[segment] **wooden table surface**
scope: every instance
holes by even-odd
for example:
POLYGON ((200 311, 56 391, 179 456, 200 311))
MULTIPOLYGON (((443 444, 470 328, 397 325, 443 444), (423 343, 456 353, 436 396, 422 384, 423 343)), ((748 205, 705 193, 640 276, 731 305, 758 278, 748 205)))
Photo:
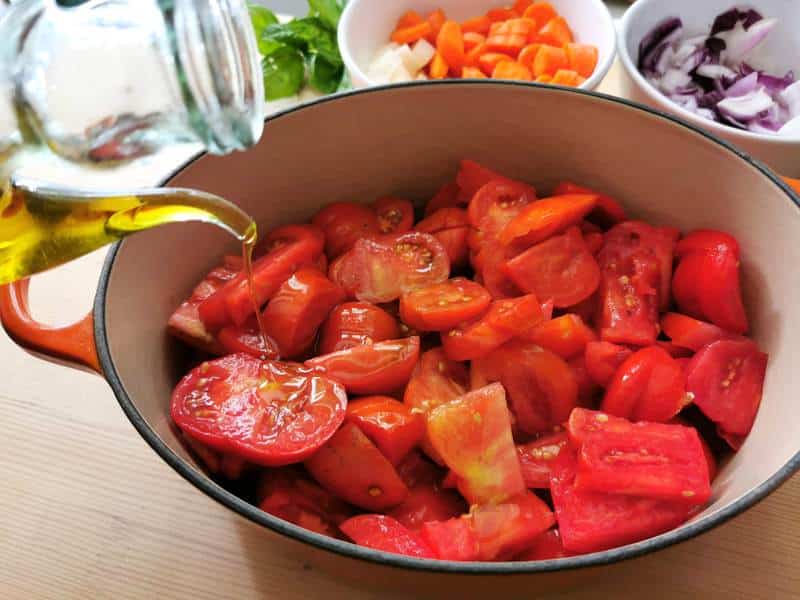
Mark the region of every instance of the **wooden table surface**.
MULTIPOLYGON (((281 555, 255 528, 242 527, 239 519, 197 491, 168 466, 143 441, 124 416, 107 384, 99 377, 50 364, 27 355, 0 333, 0 408, 3 426, 0 442, 0 599, 191 598, 201 600, 276 598, 287 600, 319 598, 356 600, 392 597, 389 591, 378 594, 349 587, 326 574, 281 555)), ((606 598, 618 600, 645 597, 650 599, 717 598, 767 599, 800 598, 800 478, 796 477, 752 510, 702 537, 625 565, 614 574, 551 597, 567 600, 606 598)), ((45 322, 66 323, 89 310, 103 252, 33 279, 32 311, 45 322)), ((129 171, 127 181, 139 184, 158 181, 154 170, 129 171)), ((617 74, 613 71, 603 89, 614 92, 617 74)), ((528 597, 538 597, 534 588, 528 597)))

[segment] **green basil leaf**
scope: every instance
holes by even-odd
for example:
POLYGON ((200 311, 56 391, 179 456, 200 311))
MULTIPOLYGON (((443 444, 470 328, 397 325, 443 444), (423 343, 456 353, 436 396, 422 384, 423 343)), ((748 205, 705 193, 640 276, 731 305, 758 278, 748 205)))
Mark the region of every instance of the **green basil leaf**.
POLYGON ((326 61, 332 65, 343 64, 338 48, 335 32, 328 29, 320 18, 314 17, 306 17, 301 19, 296 19, 285 24, 271 25, 266 28, 263 35, 264 39, 272 40, 282 44, 294 47, 306 54, 318 54, 323 56, 326 61))
POLYGON ((318 16, 331 30, 336 31, 343 8, 344 3, 338 0, 308 0, 312 16, 318 16))
POLYGON ((327 94, 337 91, 342 79, 344 68, 341 63, 333 64, 329 62, 320 54, 315 54, 311 60, 309 81, 310 85, 322 93, 327 94))
POLYGON ((305 66, 302 54, 296 48, 278 45, 275 49, 265 56, 262 62, 266 100, 273 100, 290 96, 297 94, 305 81, 305 66))
POLYGON ((278 23, 278 20, 272 11, 263 6, 251 3, 247 4, 250 17, 257 39, 260 38, 267 26, 278 23))

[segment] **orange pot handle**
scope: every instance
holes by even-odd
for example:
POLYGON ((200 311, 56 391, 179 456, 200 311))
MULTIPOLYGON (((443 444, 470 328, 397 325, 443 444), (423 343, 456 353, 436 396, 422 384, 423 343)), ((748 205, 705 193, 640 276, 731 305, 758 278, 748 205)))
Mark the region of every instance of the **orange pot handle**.
POLYGON ((94 336, 94 320, 91 312, 81 320, 71 325, 60 327, 53 327, 41 324, 32 318, 29 308, 29 280, 25 279, 0 287, 0 320, 7 333, 19 346, 48 360, 84 369, 88 368, 97 373, 102 373, 98 360, 94 336))
POLYGON ((800 194, 800 180, 786 177, 783 177, 783 179, 799 196, 800 194))

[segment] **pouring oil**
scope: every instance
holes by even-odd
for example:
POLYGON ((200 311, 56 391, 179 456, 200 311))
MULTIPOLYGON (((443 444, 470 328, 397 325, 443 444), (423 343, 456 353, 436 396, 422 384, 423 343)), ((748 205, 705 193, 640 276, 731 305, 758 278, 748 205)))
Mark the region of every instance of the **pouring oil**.
POLYGON ((96 192, 78 192, 65 188, 50 186, 27 178, 12 178, 0 197, 0 284, 6 284, 63 264, 125 237, 130 234, 166 224, 193 221, 206 222, 222 228, 241 241, 244 268, 264 347, 268 346, 259 308, 253 290, 252 252, 257 240, 257 228, 255 222, 237 206, 217 196, 200 191, 177 188, 146 189, 128 193, 96 192))

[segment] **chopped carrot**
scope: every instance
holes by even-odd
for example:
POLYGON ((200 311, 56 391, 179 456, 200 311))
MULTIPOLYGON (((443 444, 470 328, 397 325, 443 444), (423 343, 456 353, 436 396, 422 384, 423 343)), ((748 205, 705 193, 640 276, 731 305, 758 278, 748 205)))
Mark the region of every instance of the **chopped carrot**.
POLYGON ((532 74, 528 68, 515 61, 501 61, 496 66, 492 74, 492 79, 504 79, 530 81, 532 80, 532 74))
POLYGON ((486 52, 486 44, 482 43, 472 49, 466 53, 465 58, 465 65, 475 67, 479 67, 479 60, 482 55, 486 52))
POLYGON ((584 77, 589 77, 594 71, 598 61, 598 49, 594 46, 585 44, 571 43, 567 43, 565 49, 570 69, 575 71, 580 75, 584 77))
POLYGON ((493 22, 500 22, 515 18, 522 16, 518 14, 512 9, 508 8, 492 8, 487 13, 487 17, 493 22))
POLYGON ((549 83, 553 80, 551 75, 544 74, 537 77, 536 76, 535 82, 540 83, 549 83))
POLYGON ((438 51, 434 56, 429 65, 429 77, 432 79, 444 79, 447 75, 450 67, 438 51))
POLYGON ((442 26, 437 37, 436 44, 437 51, 443 58, 450 68, 459 71, 463 66, 465 59, 465 46, 460 24, 454 21, 446 21, 442 26))
POLYGON ((467 32, 463 34, 464 49, 467 53, 474 48, 484 43, 486 39, 486 37, 478 33, 471 32, 467 32))
POLYGON ((542 45, 536 54, 533 64, 533 73, 535 77, 545 74, 549 75, 553 75, 560 69, 568 69, 568 63, 566 53, 563 49, 547 45, 542 45))
POLYGON ((533 4, 532 0, 516 0, 512 6, 512 10, 516 11, 519 15, 523 15, 523 13, 533 4))
POLYGON ((398 44, 411 44, 423 38, 426 38, 432 31, 430 23, 426 22, 419 23, 420 24, 396 30, 391 37, 392 41, 398 44))
POLYGON ((519 63, 525 66, 532 71, 533 68, 533 62, 538 51, 542 44, 537 43, 533 43, 524 47, 520 52, 517 59, 519 63))
POLYGON ((396 25, 396 30, 404 29, 411 26, 418 25, 424 21, 421 15, 415 11, 409 10, 401 16, 396 25))
POLYGON ((800 180, 786 177, 783 177, 783 179, 796 193, 800 195, 800 180))
POLYGON ((577 87, 583 78, 575 71, 567 69, 559 69, 554 75, 551 83, 571 87, 577 87))
POLYGON ((522 16, 534 19, 540 27, 559 15, 549 2, 540 1, 536 1, 527 8, 522 16))
POLYGON ((533 28, 533 23, 529 19, 511 19, 501 23, 494 24, 486 41, 488 51, 493 52, 499 52, 515 56, 528 44, 528 37, 533 28))
POLYGON ((573 42, 573 38, 572 33, 564 17, 558 16, 547 22, 538 32, 538 40, 544 43, 561 48, 566 44, 573 42))
POLYGON ((462 70, 462 78, 471 79, 484 79, 488 77, 478 68, 469 66, 465 66, 462 70))
POLYGON ((487 35, 492 22, 486 15, 480 16, 465 20, 461 25, 463 33, 471 32, 478 33, 483 35, 487 35))
POLYGON ((506 54, 487 52, 482 54, 478 60, 479 67, 487 75, 491 76, 494 71, 496 66, 501 62, 506 61, 513 61, 514 59, 506 54))
POLYGON ((435 45, 437 37, 442 26, 447 19, 445 14, 442 9, 437 9, 429 14, 426 19, 430 24, 432 28, 431 34, 427 38, 431 44, 435 45))

